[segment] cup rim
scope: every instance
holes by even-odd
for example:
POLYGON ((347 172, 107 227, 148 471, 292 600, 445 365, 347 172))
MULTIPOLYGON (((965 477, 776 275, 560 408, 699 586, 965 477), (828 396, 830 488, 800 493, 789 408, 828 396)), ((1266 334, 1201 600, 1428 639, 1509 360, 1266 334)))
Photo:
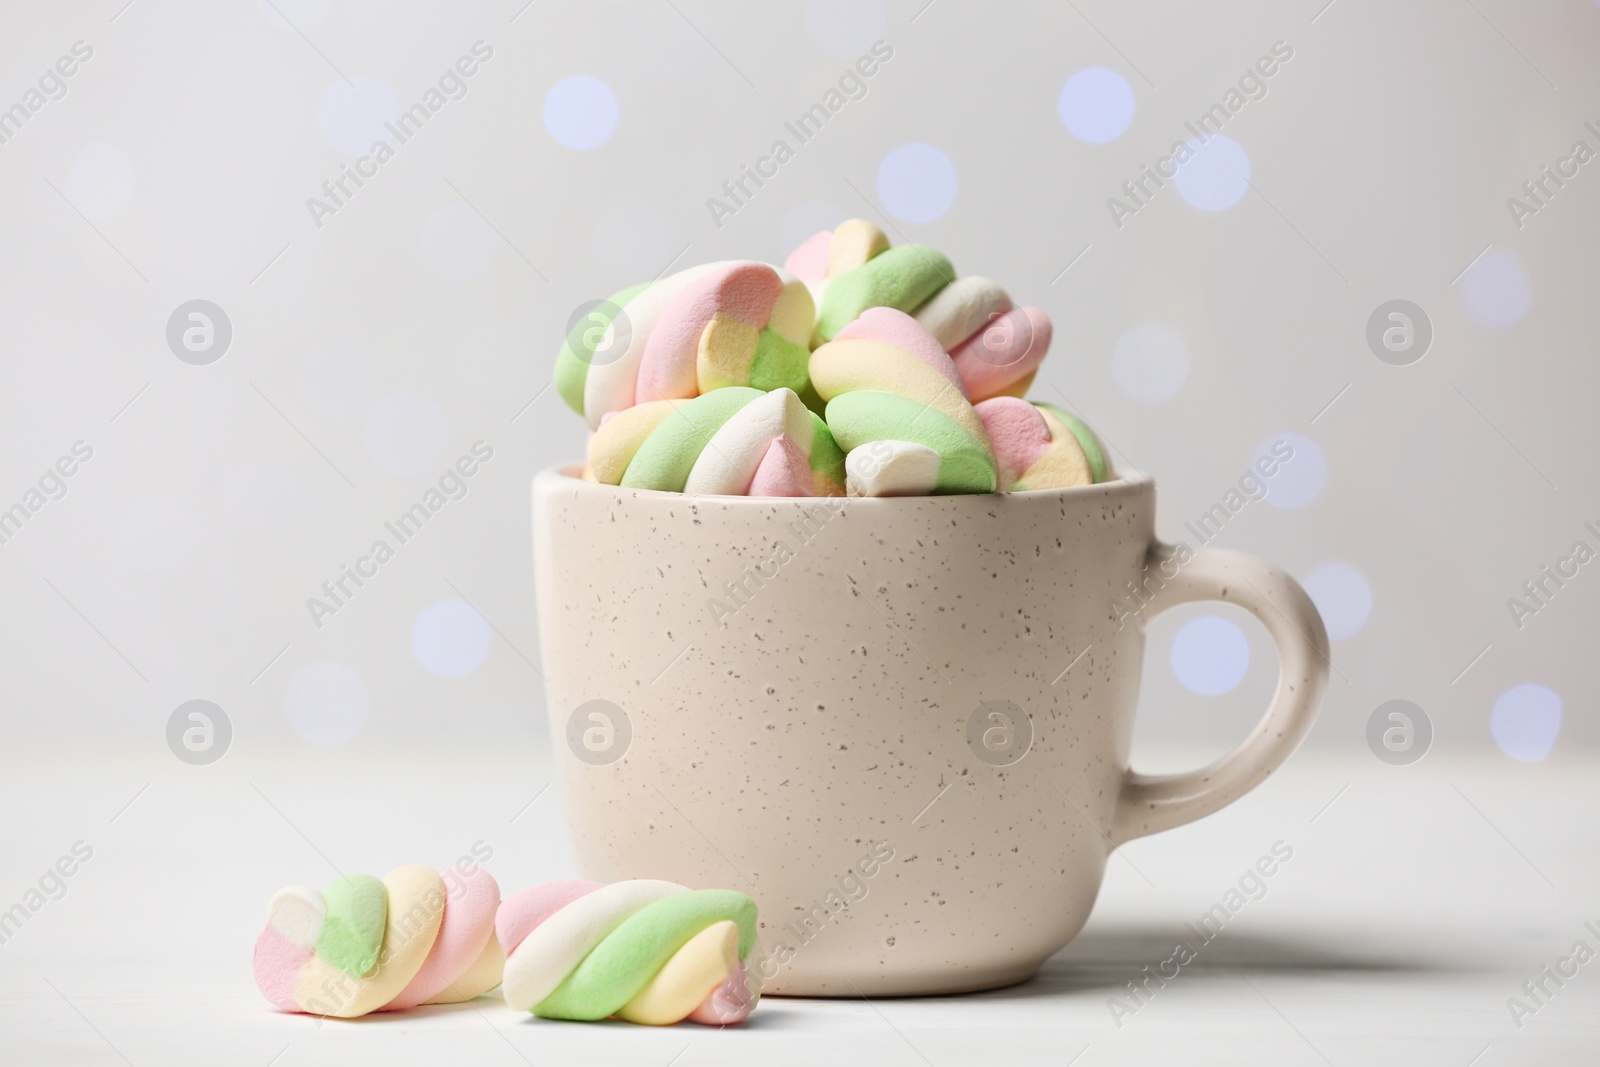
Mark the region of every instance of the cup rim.
POLYGON ((918 506, 931 501, 977 501, 992 502, 998 499, 1028 501, 1085 499, 1134 494, 1153 487, 1154 481, 1149 475, 1131 468, 1114 468, 1107 481, 1072 487, 972 494, 877 497, 786 497, 683 493, 674 491, 628 488, 585 480, 581 477, 582 463, 566 463, 545 467, 535 477, 535 484, 569 483, 579 491, 603 492, 615 496, 627 495, 661 501, 713 502, 724 507, 770 507, 774 505, 832 500, 848 500, 852 506, 895 508, 918 506))

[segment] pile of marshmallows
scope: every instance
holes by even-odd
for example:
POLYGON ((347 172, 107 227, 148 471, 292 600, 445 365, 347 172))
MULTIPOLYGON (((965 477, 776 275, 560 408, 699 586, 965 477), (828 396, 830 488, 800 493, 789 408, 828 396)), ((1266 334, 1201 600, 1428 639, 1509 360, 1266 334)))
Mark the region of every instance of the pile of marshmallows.
POLYGON ((710 263, 616 293, 570 334, 556 361, 554 385, 592 430, 583 477, 602 483, 649 490, 752 496, 888 496, 1052 489, 1106 481, 1107 461, 1094 435, 1081 421, 1054 406, 1022 399, 1051 343, 1051 320, 1036 307, 1016 307, 996 282, 976 276, 958 278, 946 257, 923 245, 891 247, 881 229, 854 218, 806 240, 780 268, 752 261, 710 263))

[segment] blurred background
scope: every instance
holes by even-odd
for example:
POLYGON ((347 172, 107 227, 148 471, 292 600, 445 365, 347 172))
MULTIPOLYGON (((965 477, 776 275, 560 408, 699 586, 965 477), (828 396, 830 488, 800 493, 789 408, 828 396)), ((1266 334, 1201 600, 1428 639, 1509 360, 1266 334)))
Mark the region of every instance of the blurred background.
MULTIPOLYGON (((1157 479, 1163 537, 1200 543, 1190 525, 1220 502, 1231 517, 1210 543, 1265 555, 1304 581, 1328 620, 1335 672, 1308 750, 1362 774, 1451 755, 1511 795, 1600 742, 1592 645, 1600 614, 1600 460, 1590 429, 1599 382, 1593 296, 1600 283, 1600 5, 1499 0, 1243 0, 1225 5, 847 0, 775 4, 340 0, 111 0, 8 10, 0 41, 0 303, 8 339, 0 380, 0 628, 9 697, 2 708, 8 904, 86 827, 148 855, 174 848, 197 818, 185 869, 240 865, 239 923, 253 930, 268 887, 327 874, 304 844, 365 870, 416 858, 446 864, 478 838, 537 840, 502 881, 561 873, 565 854, 549 769, 529 538, 530 477, 582 456, 586 431, 551 388, 552 361, 576 309, 623 287, 702 260, 783 257, 812 232, 860 215, 901 243, 927 243, 1054 317, 1056 341, 1032 394, 1075 410, 1099 431, 1116 463, 1157 479), (415 790, 431 764, 484 755, 513 770, 438 805, 415 790), (481 461, 421 531, 402 542, 387 527, 476 449, 481 461), (1261 500, 1227 503, 1256 454, 1285 439, 1295 450, 1261 500), (724 189, 782 140, 793 157, 735 200, 724 189), (326 590, 382 539, 394 554, 335 602, 326 590), (1418 743, 1399 757, 1371 739, 1401 721, 1377 710, 1397 699, 1418 743), (803 143, 787 125, 821 102, 831 117, 803 143), (295 852, 306 868, 246 855, 261 840, 295 852), (422 832, 451 851, 411 857, 404 842, 422 832), (211 733, 185 746, 195 700, 211 733), (474 822, 493 791, 497 837, 474 822), (1174 177, 1167 161, 1180 143, 1195 154, 1174 177)), ((1152 623, 1135 757, 1142 766, 1189 765, 1232 748, 1266 705, 1278 670, 1264 631, 1243 615, 1201 605, 1152 623)), ((1503 847, 1446 789, 1450 825, 1485 849, 1503 847)), ((90 903, 33 922, 111 928, 90 903)), ((30 928, 7 958, 45 959, 50 939, 30 928)), ((149 870, 132 877, 150 899, 167 891, 149 870)), ((156 933, 111 952, 156 951, 156 933)))
MULTIPOLYGON (((432 749, 544 745, 529 540, 529 478, 540 467, 581 458, 585 430, 549 387, 553 356, 578 305, 670 268, 735 256, 780 262, 802 238, 854 215, 947 253, 961 273, 985 273, 1054 317, 1057 339, 1032 394, 1075 409, 1102 433, 1117 461, 1158 479, 1164 536, 1199 543, 1186 527, 1234 489, 1256 450, 1286 437, 1297 456, 1213 541, 1271 557, 1305 581, 1329 622, 1337 670, 1312 745, 1359 749, 1374 708, 1404 698, 1430 717, 1438 748, 1489 748, 1526 762, 1597 740, 1594 672, 1582 652, 1600 620, 1600 568, 1564 563, 1580 540, 1600 551, 1600 458, 1579 436, 1599 383, 1590 297, 1600 279, 1594 129, 1600 9, 1589 3, 1234 3, 1219 9, 1098 3, 1018 5, 1002 19, 972 4, 827 0, 783 5, 490 3, 440 5, 289 0, 211 4, 140 0, 8 14, 0 104, 4 316, 9 337, 0 395, 0 583, 9 684, 6 747, 58 759, 94 746, 163 759, 168 716, 192 698, 221 706, 240 749, 339 749, 342 759, 422 743, 432 749), (466 488, 331 616, 308 607, 412 505, 478 440, 494 452, 466 488), (722 191, 782 139, 794 155, 747 198, 722 191), (833 91, 843 106, 804 144, 786 126, 833 91), (1150 180, 1179 141, 1202 148, 1176 180, 1150 180), (882 41, 872 77, 841 80, 882 41), (430 117, 389 128, 419 102, 430 117)), ((1277 667, 1255 624, 1203 607, 1153 624, 1141 738, 1223 751, 1241 736, 1269 695, 1277 667)))

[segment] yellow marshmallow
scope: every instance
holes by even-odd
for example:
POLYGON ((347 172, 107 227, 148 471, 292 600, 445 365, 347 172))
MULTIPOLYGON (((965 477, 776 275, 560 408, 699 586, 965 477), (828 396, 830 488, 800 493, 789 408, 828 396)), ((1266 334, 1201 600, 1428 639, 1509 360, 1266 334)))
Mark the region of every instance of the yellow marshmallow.
POLYGON ((728 386, 749 384, 751 367, 760 339, 760 328, 728 317, 719 312, 713 314, 703 331, 699 341, 697 356, 697 378, 701 393, 728 386))
POLYGON ((807 345, 813 331, 816 312, 814 299, 810 290, 804 282, 783 271, 779 271, 780 278, 784 281, 784 288, 770 313, 767 328, 787 340, 800 345, 807 345))
POLYGON ((829 246, 828 264, 825 277, 831 279, 856 268, 889 248, 888 238, 877 226, 864 219, 848 219, 833 230, 829 246))
POLYGON ((623 409, 605 421, 591 437, 588 446, 588 477, 597 482, 613 485, 620 484, 623 476, 643 441, 686 400, 657 400, 623 409))
POLYGON ((648 1025, 671 1025, 685 1019, 732 973, 739 963, 739 928, 736 922, 724 920, 711 925, 685 943, 638 994, 615 1014, 626 1021, 648 1025))
POLYGON ((359 979, 349 976, 314 954, 307 962, 297 980, 293 999, 309 1013, 342 1018, 356 1018, 381 1008, 402 992, 421 968, 433 946, 443 918, 445 895, 444 883, 438 872, 418 864, 393 869, 383 880, 388 896, 386 926, 375 972, 359 979))
POLYGON ((845 393, 866 390, 889 392, 928 406, 955 421, 977 441, 988 447, 988 438, 980 420, 961 389, 913 353, 886 342, 862 339, 827 342, 812 353, 810 369, 813 384, 824 401, 845 393))
POLYGON ((1051 442, 1048 450, 1018 478, 1012 489, 1017 490, 1062 488, 1091 484, 1094 480, 1091 465, 1075 435, 1047 409, 1042 407, 1037 409, 1050 430, 1051 442))

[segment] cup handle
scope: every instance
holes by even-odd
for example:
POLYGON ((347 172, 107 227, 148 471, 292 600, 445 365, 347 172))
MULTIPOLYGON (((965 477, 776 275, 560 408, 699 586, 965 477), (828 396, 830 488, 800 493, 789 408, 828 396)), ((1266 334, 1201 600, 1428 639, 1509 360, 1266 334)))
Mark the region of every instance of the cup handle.
POLYGON ((1322 619, 1304 589, 1284 570, 1259 558, 1230 550, 1202 549, 1177 566, 1175 577, 1167 578, 1183 550, 1156 541, 1147 553, 1145 573, 1163 581, 1146 607, 1148 618, 1184 603, 1216 600, 1240 605, 1262 622, 1275 642, 1280 665, 1279 679, 1272 703, 1249 737, 1228 755, 1198 770, 1176 775, 1152 776, 1126 771, 1109 836, 1113 847, 1135 838, 1183 825, 1221 809, 1264 781, 1291 754, 1312 727, 1326 686, 1330 667, 1328 638, 1322 619))

